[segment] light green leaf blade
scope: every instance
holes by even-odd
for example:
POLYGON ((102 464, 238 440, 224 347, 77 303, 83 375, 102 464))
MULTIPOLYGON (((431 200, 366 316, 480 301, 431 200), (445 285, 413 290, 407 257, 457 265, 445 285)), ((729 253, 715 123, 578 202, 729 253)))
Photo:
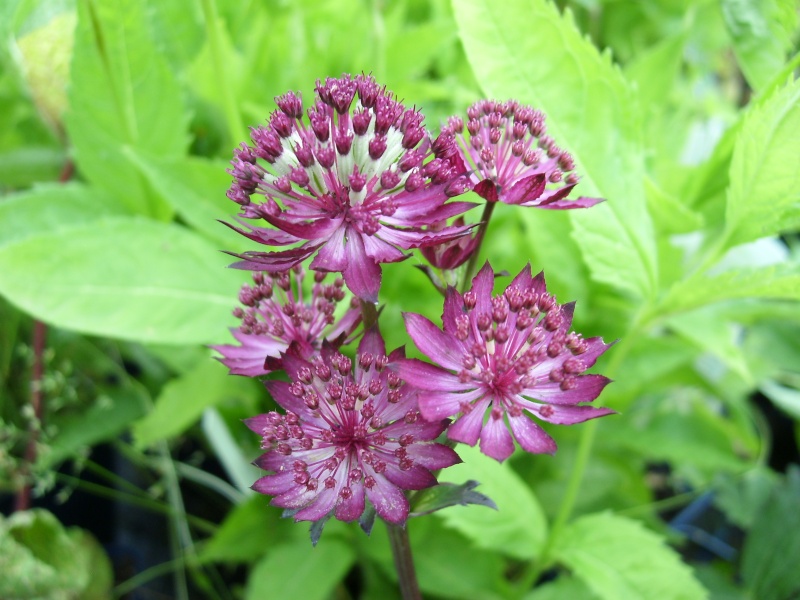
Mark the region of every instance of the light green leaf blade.
POLYGON ((434 513, 445 521, 447 526, 457 530, 470 539, 479 547, 497 551, 516 558, 525 559, 535 558, 540 551, 547 532, 547 524, 542 507, 532 491, 508 464, 501 464, 481 453, 479 449, 459 445, 458 452, 464 462, 444 470, 439 480, 461 484, 469 480, 477 480, 480 484, 475 490, 493 499, 498 508, 497 512, 481 505, 456 506, 434 513))
POLYGON ((266 597, 275 598, 301 598, 305 600, 326 600, 354 562, 355 553, 351 546, 337 539, 323 539, 316 547, 312 547, 310 541, 306 539, 292 543, 274 546, 266 557, 256 564, 250 575, 244 600, 262 600, 266 597))
POLYGON ((654 598, 676 600, 696 600, 708 597, 707 593, 694 577, 689 567, 682 562, 678 554, 665 545, 663 538, 644 528, 639 522, 607 513, 599 513, 581 517, 569 525, 555 544, 554 554, 601 599, 606 600, 648 600, 654 598))
POLYGON ((128 149, 125 153, 141 172, 163 200, 172 206, 176 213, 196 230, 223 249, 240 252, 253 248, 254 243, 223 225, 220 220, 231 222, 238 211, 239 206, 225 196, 231 182, 231 176, 227 173, 228 163, 221 161, 214 161, 191 157, 176 159, 165 159, 128 149))
POLYGON ((135 218, 116 218, 28 238, 0 249, 0 292, 21 309, 50 324, 86 333, 138 341, 180 344, 221 342, 228 338, 227 327, 234 324, 230 309, 236 304, 237 291, 244 278, 243 273, 224 268, 228 262, 221 253, 194 234, 182 227, 135 218))
POLYGON ((784 263, 760 268, 738 268, 713 276, 699 274, 676 284, 671 290, 663 305, 668 313, 675 313, 726 300, 746 298, 767 298, 796 300, 800 299, 800 266, 784 263))
POLYGON ((45 184, 39 185, 30 190, 7 196, 0 201, 0 247, 23 239, 32 235, 39 235, 45 232, 52 232, 111 216, 124 214, 123 210, 115 204, 111 195, 77 182, 65 184, 45 184))
POLYGON ((795 32, 798 20, 796 3, 792 0, 721 0, 721 6, 725 23, 733 42, 733 48, 741 68, 749 85, 757 91, 761 91, 784 64, 787 52, 792 47, 792 36, 795 32))
POLYGON ((727 244, 731 246, 782 232, 796 225, 800 218, 800 155, 800 82, 795 80, 754 109, 745 119, 735 145, 730 171, 730 184, 727 195, 726 218, 727 244))
POLYGON ((132 211, 160 218, 169 218, 172 209, 156 196, 138 172, 122 154, 122 149, 127 146, 149 151, 163 158, 182 156, 187 147, 189 139, 186 133, 187 118, 178 81, 159 52, 148 31, 144 4, 135 0, 122 0, 118 2, 78 2, 78 25, 76 30, 74 55, 71 67, 70 108, 65 119, 69 137, 73 147, 79 172, 92 183, 113 194, 116 200, 132 211))
POLYGON ((133 425, 133 433, 136 446, 140 448, 146 447, 158 441, 180 434, 198 420, 206 408, 227 400, 234 400, 244 397, 253 398, 259 388, 254 388, 250 379, 230 376, 226 367, 209 357, 197 365, 189 372, 167 383, 156 400, 152 411, 133 425))
POLYGON ((591 209, 569 211, 575 227, 574 236, 595 279, 641 297, 652 296, 657 279, 653 227, 645 202, 639 112, 634 93, 607 55, 603 56, 580 34, 569 14, 561 15, 552 4, 541 0, 516 0, 500 3, 489 0, 453 0, 454 11, 466 52, 478 80, 487 95, 502 99, 511 97, 541 109, 546 113, 549 132, 559 145, 572 153, 583 178, 577 189, 581 195, 606 197, 608 201, 591 209), (521 22, 536 23, 535 36, 527 27, 510 26, 509 14, 521 22))

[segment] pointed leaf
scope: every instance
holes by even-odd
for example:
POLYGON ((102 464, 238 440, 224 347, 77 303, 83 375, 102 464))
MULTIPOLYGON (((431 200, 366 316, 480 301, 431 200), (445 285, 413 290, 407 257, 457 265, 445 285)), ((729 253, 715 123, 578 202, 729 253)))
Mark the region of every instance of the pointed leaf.
POLYGON ((497 510, 497 506, 489 497, 474 491, 480 482, 471 480, 459 485, 449 483, 441 483, 433 487, 423 490, 413 498, 414 502, 412 507, 411 516, 418 516, 434 512, 450 506, 476 504, 497 510))
POLYGON ((607 56, 602 56, 578 30, 569 13, 561 16, 553 4, 540 0, 513 0, 501 3, 488 0, 454 0, 454 11, 466 52, 478 80, 487 96, 502 99, 512 97, 546 112, 549 132, 560 146, 572 152, 582 179, 578 187, 579 196, 603 196, 609 201, 589 209, 569 211, 575 227, 574 236, 595 279, 640 296, 653 295, 656 279, 656 254, 652 224, 645 204, 640 123, 634 93, 607 56), (535 23, 536 34, 509 21, 509 15, 522 22, 535 23))

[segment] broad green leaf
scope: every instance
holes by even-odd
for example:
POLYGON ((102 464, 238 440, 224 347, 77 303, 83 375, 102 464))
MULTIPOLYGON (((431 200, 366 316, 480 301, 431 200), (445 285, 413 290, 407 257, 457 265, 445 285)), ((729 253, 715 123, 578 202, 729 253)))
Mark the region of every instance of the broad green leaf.
POLYGON ((765 466, 759 466, 741 475, 733 476, 725 473, 715 481, 714 504, 724 512, 728 520, 743 530, 749 530, 761 512, 764 505, 779 482, 779 475, 765 466))
MULTIPOLYGON (((274 598, 301 598, 305 600, 327 600, 355 561, 355 552, 351 546, 337 539, 325 539, 314 548, 307 540, 271 546, 269 552, 253 569, 248 580, 245 600, 262 600, 267 597, 274 598)), ((268 544, 266 538, 263 543, 268 544)))
POLYGON ((67 184, 44 184, 27 191, 6 197, 0 203, 0 248, 33 235, 57 231, 98 220, 104 217, 123 214, 119 207, 114 205, 109 194, 100 192, 81 183, 74 182, 67 184))
POLYGON ((703 224, 703 216, 693 211, 682 202, 657 186, 655 182, 648 178, 644 181, 647 197, 647 203, 655 224, 660 233, 670 234, 691 232, 701 228, 703 224))
POLYGON ((145 448, 157 441, 181 434, 199 419, 206 408, 225 401, 234 400, 242 396, 252 397, 258 389, 253 387, 253 382, 246 378, 230 376, 226 367, 209 357, 189 372, 167 383, 156 400, 152 412, 134 424, 133 431, 136 447, 145 448))
MULTIPOLYGON (((237 562, 249 562, 260 558, 278 543, 287 540, 288 529, 298 527, 291 519, 281 519, 280 510, 269 506, 269 499, 262 495, 255 495, 231 510, 214 535, 203 547, 200 553, 200 559, 204 561, 237 562), (269 540, 269 545, 264 541, 269 540)), ((310 545, 306 540, 306 551, 311 552, 310 545)))
POLYGON ((231 177, 226 171, 229 165, 222 161, 213 161, 190 157, 178 159, 164 160, 131 150, 125 153, 139 169, 162 199, 171 205, 174 211, 191 226, 203 234, 221 249, 241 252, 247 249, 253 249, 256 244, 233 231, 218 221, 222 220, 231 222, 238 211, 238 206, 225 195, 230 186, 231 177))
POLYGON ((116 218, 30 237, 0 249, 0 292, 14 304, 37 318, 58 326, 87 333, 131 340, 177 344, 218 342, 228 339, 227 327, 232 325, 231 307, 235 305, 243 274, 225 268, 227 260, 205 241, 182 227, 135 218, 116 218))
POLYGON ((551 581, 536 587, 530 592, 523 596, 522 600, 564 600, 569 598, 574 599, 589 600, 596 597, 583 581, 580 579, 562 574, 555 581, 551 581))
POLYGON ((772 380, 767 380, 762 383, 760 387, 761 392, 773 402, 778 407, 795 420, 800 421, 800 390, 788 387, 772 380))
POLYGON ((692 575, 691 569, 682 562, 679 555, 667 546, 662 537, 646 529, 638 522, 608 513, 599 513, 581 517, 568 526, 561 537, 555 541, 554 554, 602 600, 649 600, 653 598, 677 600, 696 600, 708 597, 707 593, 692 575))
POLYGON ((683 50, 687 36, 684 31, 665 39, 637 56, 625 66, 624 71, 626 77, 637 85, 639 98, 643 105, 649 109, 654 109, 661 106, 668 97, 679 76, 683 50))
POLYGON ((797 224, 800 214, 800 161, 794 160, 800 153, 800 94, 800 81, 795 80, 750 112, 745 119, 735 145, 730 171, 730 185, 728 189, 726 216, 726 241, 730 246, 779 233, 797 224))
POLYGON ((583 179, 577 190, 582 195, 606 197, 607 202, 587 210, 569 211, 575 227, 574 236, 595 279, 637 296, 652 296, 657 280, 653 229, 645 201, 639 112, 634 93, 607 55, 600 55, 594 46, 578 31, 569 13, 560 15, 554 5, 542 0, 513 0, 501 3, 488 0, 453 0, 456 19, 468 58, 485 93, 500 99, 511 97, 543 110, 547 116, 548 131, 559 145, 573 154, 583 179), (509 14, 519 22, 535 24, 535 35, 526 27, 510 26, 509 14))
POLYGON ((163 219, 171 216, 171 208, 158 197, 122 153, 122 149, 128 146, 149 152, 161 158, 175 158, 183 155, 188 145, 186 130, 187 120, 178 83, 148 32, 144 4, 135 0, 121 0, 117 2, 99 2, 91 0, 80 0, 73 61, 71 67, 70 108, 66 118, 67 129, 80 173, 92 183, 113 194, 116 201, 132 211, 163 219))
POLYGON ((796 534, 800 529, 800 513, 797 509, 800 504, 800 471, 796 466, 790 469, 784 484, 775 487, 770 497, 759 512, 747 537, 742 552, 741 566, 743 579, 753 598, 761 600, 780 600, 797 597, 800 592, 800 571, 797 567, 797 558, 800 554, 800 537, 796 534))
POLYGON ((662 394, 652 398, 644 398, 625 412, 624 418, 610 419, 604 423, 604 436, 619 447, 635 451, 638 455, 650 460, 670 462, 677 469, 690 469, 708 478, 721 471, 739 472, 748 466, 747 455, 754 460, 758 447, 751 431, 744 431, 734 423, 723 416, 707 400, 688 390, 683 392, 675 391, 666 398, 662 394))
POLYGON ((0 597, 9 599, 46 598, 50 600, 69 600, 75 598, 90 600, 100 600, 108 598, 113 580, 110 561, 96 540, 85 531, 75 528, 65 529, 55 516, 42 508, 13 513, 9 518, 0 517, 0 564, 3 568, 3 574, 0 578, 0 597))
POLYGON ((712 303, 744 298, 763 298, 800 300, 800 269, 797 265, 785 263, 761 268, 745 268, 735 269, 713 276, 700 274, 684 280, 673 287, 663 304, 665 308, 664 313, 668 314, 686 311, 712 303))
POLYGON ((721 7, 726 26, 733 41, 733 48, 741 68, 750 86, 757 91, 761 91, 784 64, 787 52, 792 46, 792 37, 797 26, 797 6, 793 0, 721 0, 721 7))
POLYGON ((493 550, 521 559, 532 559, 539 554, 547 532, 547 525, 541 505, 531 490, 508 464, 501 464, 481 453, 479 449, 461 445, 458 449, 459 454, 464 462, 444 470, 439 480, 460 484, 473 479, 480 483, 479 491, 493 500, 497 506, 497 510, 492 510, 484 506, 456 506, 436 513, 448 527, 455 529, 473 541, 477 547, 493 550))
POLYGON ((751 385, 754 383, 739 338, 740 330, 732 323, 717 315, 715 311, 706 308, 688 313, 684 313, 671 318, 667 322, 668 326, 679 335, 692 343, 702 350, 720 358, 726 366, 736 373, 746 382, 751 385))

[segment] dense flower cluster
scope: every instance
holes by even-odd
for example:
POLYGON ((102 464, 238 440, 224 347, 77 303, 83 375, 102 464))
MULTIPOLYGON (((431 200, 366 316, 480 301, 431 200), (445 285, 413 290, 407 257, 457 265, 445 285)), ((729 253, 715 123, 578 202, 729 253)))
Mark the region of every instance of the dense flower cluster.
POLYGON ((313 255, 311 270, 342 273, 347 287, 360 298, 376 303, 381 280, 380 264, 404 260, 404 250, 453 240, 469 231, 470 226, 427 228, 471 209, 472 203, 447 201, 469 189, 464 164, 458 157, 454 134, 446 130, 432 142, 424 127, 422 113, 404 106, 370 76, 344 77, 317 82, 315 103, 309 108, 307 121, 303 119, 303 104, 293 92, 275 99, 279 108, 270 116, 268 125, 252 129, 252 146, 242 144, 235 152, 230 172, 235 179, 227 195, 242 206, 242 218, 264 220, 276 229, 251 226, 233 228, 258 243, 289 248, 271 252, 245 252, 233 266, 246 269, 276 271, 288 269, 313 255), (260 203, 253 196, 264 196, 260 203))
POLYGON ((443 331, 421 315, 405 313, 408 333, 419 349, 436 364, 430 364, 414 359, 399 360, 398 373, 411 385, 419 389, 420 410, 425 419, 436 420, 461 414, 448 431, 448 438, 471 445, 480 439, 482 452, 502 462, 515 451, 510 431, 524 450, 535 453, 553 453, 557 449, 554 440, 525 413, 550 423, 571 424, 612 413, 609 409, 580 404, 595 399, 610 380, 601 375, 584 373, 608 347, 600 338, 585 339, 570 331, 574 303, 560 305, 546 290, 543 274, 532 278, 529 266, 523 269, 501 295, 492 297, 494 274, 488 262, 474 279, 472 288, 463 295, 450 287, 444 304, 443 331))
POLYGON ((309 358, 320 349, 324 339, 336 346, 349 340, 362 318, 357 302, 351 302, 350 306, 340 317, 336 317, 336 305, 347 297, 342 280, 338 278, 331 284, 325 284, 326 273, 315 273, 310 300, 304 299, 304 280, 307 273, 297 266, 288 272, 276 273, 253 273, 253 286, 245 284, 238 295, 243 308, 237 307, 233 314, 242 321, 240 327, 230 330, 240 345, 220 345, 211 346, 223 356, 219 360, 227 366, 232 374, 255 377, 273 370, 264 364, 268 357, 277 359, 292 343, 303 358, 309 358))
POLYGON ((265 383, 276 402, 287 411, 284 415, 274 412, 248 419, 247 426, 262 437, 262 448, 268 451, 255 462, 269 473, 254 484, 255 491, 274 496, 271 504, 291 510, 295 519, 316 521, 332 513, 338 520, 353 521, 362 516, 368 499, 380 517, 391 523, 404 523, 409 514, 409 503, 402 490, 419 490, 436 484, 432 471, 461 462, 452 448, 431 441, 445 430, 448 420, 426 421, 419 416, 415 388, 407 385, 386 365, 399 355, 387 357, 384 343, 376 329, 369 329, 361 341, 354 361, 326 347, 318 357, 309 362, 290 352, 282 358, 291 382, 271 381, 265 383))
POLYGON ((467 111, 466 132, 462 117, 451 117, 444 131, 456 135, 460 154, 470 170, 470 182, 473 190, 488 201, 499 201, 510 204, 551 209, 585 208, 603 201, 599 198, 580 197, 573 200, 565 200, 578 182, 574 161, 569 152, 560 148, 546 132, 545 117, 542 112, 512 100, 505 102, 482 100, 473 104, 467 111))

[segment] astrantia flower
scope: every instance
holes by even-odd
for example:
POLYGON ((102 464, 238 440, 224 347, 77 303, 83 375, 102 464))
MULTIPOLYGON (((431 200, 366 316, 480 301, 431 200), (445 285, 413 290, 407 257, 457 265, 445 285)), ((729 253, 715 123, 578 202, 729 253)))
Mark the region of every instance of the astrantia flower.
POLYGON ((416 490, 432 486, 437 481, 431 472, 461 461, 450 447, 432 442, 446 427, 448 420, 426 421, 419 414, 415 389, 407 385, 388 369, 384 343, 376 329, 369 329, 361 341, 354 361, 325 347, 321 355, 309 362, 287 353, 282 360, 292 382, 270 381, 265 383, 276 402, 287 411, 285 415, 274 412, 248 419, 247 426, 262 437, 262 447, 268 451, 256 461, 256 465, 272 473, 259 479, 252 489, 273 496, 272 504, 294 511, 294 519, 316 521, 332 513, 338 520, 353 521, 362 515, 368 498, 381 518, 397 525, 406 521, 410 506, 402 490, 416 490))
POLYGON ((407 330, 419 349, 433 361, 434 365, 413 359, 399 360, 398 372, 409 384, 419 388, 419 403, 423 418, 434 420, 461 414, 447 432, 451 439, 474 446, 480 438, 482 452, 502 462, 515 451, 511 433, 524 450, 535 453, 553 453, 557 449, 554 440, 527 415, 555 424, 572 424, 612 413, 609 409, 579 404, 594 400, 610 380, 601 375, 583 374, 609 346, 599 338, 583 339, 580 334, 570 333, 574 303, 559 305, 553 296, 547 293, 543 274, 531 278, 530 267, 525 267, 501 295, 492 298, 494 274, 488 262, 474 279, 472 289, 463 294, 450 287, 443 307, 443 332, 426 318, 416 314, 405 313, 407 330))
POLYGON ((227 196, 241 205, 243 218, 262 218, 278 230, 249 226, 247 230, 233 228, 260 244, 291 247, 275 252, 247 252, 238 256, 244 260, 232 266, 245 269, 274 271, 286 269, 316 253, 310 267, 314 270, 343 273, 347 287, 363 300, 376 301, 381 279, 380 263, 397 262, 407 257, 402 251, 444 241, 463 235, 470 227, 447 227, 433 233, 422 228, 464 212, 473 204, 445 201, 467 190, 466 169, 458 155, 453 133, 445 132, 432 142, 423 127, 423 116, 418 111, 405 108, 390 92, 379 86, 371 76, 344 77, 317 82, 316 99, 305 122, 301 99, 292 92, 276 99, 279 109, 271 115, 268 126, 252 129, 253 147, 243 144, 236 150, 230 173, 236 178, 227 196), (254 194, 265 197, 259 204, 254 194))
POLYGON ((346 342, 361 321, 360 307, 351 307, 337 319, 335 315, 336 305, 346 297, 342 280, 338 279, 332 284, 325 284, 325 273, 316 273, 310 299, 304 298, 303 283, 306 273, 296 266, 292 271, 278 274, 253 273, 253 286, 245 284, 239 294, 239 299, 245 308, 235 308, 234 315, 242 320, 241 326, 231 329, 233 335, 241 345, 221 345, 211 346, 223 356, 219 360, 230 369, 231 374, 251 376, 263 375, 273 370, 264 365, 268 356, 277 359, 293 343, 302 357, 308 358, 320 350, 324 339, 336 345, 346 342))
POLYGON ((510 204, 551 209, 587 208, 604 200, 599 198, 580 197, 571 201, 565 199, 579 181, 574 170, 574 160, 568 152, 558 147, 550 136, 546 135, 545 118, 542 112, 512 100, 503 103, 482 99, 467 110, 466 132, 461 117, 451 117, 443 131, 456 134, 460 153, 471 172, 470 178, 474 191, 488 201, 499 201, 510 204))

